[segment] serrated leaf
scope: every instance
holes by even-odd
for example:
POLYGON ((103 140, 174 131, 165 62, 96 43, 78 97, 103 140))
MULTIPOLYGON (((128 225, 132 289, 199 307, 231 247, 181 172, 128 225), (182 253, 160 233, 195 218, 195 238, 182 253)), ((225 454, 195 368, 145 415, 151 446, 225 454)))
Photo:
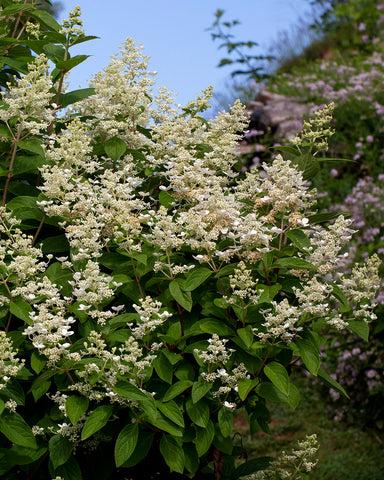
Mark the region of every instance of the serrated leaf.
POLYGON ((238 393, 241 400, 245 400, 252 389, 255 388, 258 383, 258 379, 248 379, 244 378, 246 379, 240 379, 238 383, 238 393))
POLYGON ((29 325, 33 325, 33 321, 29 314, 34 311, 33 310, 30 304, 22 300, 20 300, 16 302, 18 303, 12 302, 14 301, 10 302, 10 312, 16 317, 22 320, 28 324, 29 325))
POLYGON ((59 434, 50 438, 49 443, 50 460, 52 461, 53 466, 55 470, 60 466, 67 462, 71 455, 73 444, 66 438, 59 434))
POLYGON ((95 94, 95 89, 93 88, 83 88, 85 89, 80 89, 65 93, 60 96, 60 105, 61 107, 65 107, 71 105, 88 97, 95 94))
POLYGON ((359 336, 361 338, 366 342, 369 340, 369 332, 370 334, 369 326, 367 322, 363 320, 349 320, 348 323, 349 329, 359 336))
POLYGON ((122 429, 117 438, 115 444, 114 455, 116 467, 122 466, 130 457, 133 453, 136 447, 138 439, 139 432, 138 423, 127 425, 122 429))
POLYGON ((209 269, 203 267, 199 268, 200 267, 193 269, 186 279, 185 284, 183 288, 184 291, 192 291, 199 287, 202 283, 203 283, 211 276, 213 272, 209 269))
POLYGON ((206 453, 209 449, 212 443, 215 434, 215 430, 213 422, 210 419, 208 423, 204 429, 198 427, 196 434, 195 443, 198 456, 200 457, 206 453))
POLYGON ((0 432, 8 438, 12 442, 18 445, 34 449, 38 448, 37 447, 35 436, 34 436, 30 427, 18 413, 10 413, 4 412, 0 417, 0 432))
POLYGON ((318 377, 322 379, 326 384, 346 397, 346 398, 350 398, 349 396, 343 387, 335 380, 323 369, 319 367, 318 373, 318 377))
POLYGON ((72 395, 67 398, 65 405, 65 409, 66 413, 70 420, 72 424, 76 424, 82 416, 87 410, 89 405, 89 398, 82 396, 72 395))
POLYGON ((82 430, 81 436, 81 440, 85 440, 91 436, 105 426, 111 416, 113 412, 113 405, 101 405, 94 410, 87 419, 82 430))
POLYGON ((244 463, 237 468, 234 473, 233 479, 236 480, 242 477, 248 476, 259 471, 266 470, 269 466, 276 458, 270 457, 259 457, 244 463))
POLYGON ((178 382, 177 382, 169 387, 164 396, 162 401, 165 402, 171 400, 179 395, 193 385, 193 382, 189 380, 182 380, 178 382))
POLYGON ((23 150, 31 152, 36 154, 41 157, 45 158, 45 151, 40 140, 36 139, 29 139, 31 140, 27 140, 19 141, 17 144, 18 148, 20 148, 23 150))
POLYGON ((181 427, 185 427, 184 420, 184 419, 180 409, 176 403, 172 400, 165 403, 157 400, 156 404, 157 408, 169 419, 177 425, 181 427))
POLYGON ((127 148, 127 147, 124 141, 118 137, 113 137, 109 139, 108 139, 104 146, 104 149, 106 153, 112 160, 116 161, 120 159, 122 155, 126 152, 127 148))
POLYGON ((207 392, 212 388, 213 384, 212 382, 208 382, 201 378, 200 377, 198 381, 193 383, 191 395, 193 403, 197 403, 200 399, 204 397, 207 392))
POLYGON ((301 269, 311 270, 315 270, 318 268, 309 262, 300 258, 294 257, 283 257, 285 258, 280 258, 275 261, 271 266, 272 269, 278 268, 301 269))
POLYGON ((75 56, 70 58, 66 60, 60 60, 56 62, 56 68, 63 70, 67 72, 76 66, 83 62, 88 58, 89 58, 89 55, 77 55, 75 56))
POLYGON ((295 246, 296 246, 301 250, 305 251, 309 248, 311 247, 311 243, 304 231, 297 229, 293 230, 290 230, 286 232, 285 231, 285 236, 289 238, 295 246))
POLYGON ((204 398, 194 404, 191 397, 188 397, 185 404, 187 413, 192 422, 198 426, 204 428, 207 426, 210 416, 209 412, 209 408, 204 398))
POLYGON ((170 282, 169 286, 169 290, 173 298, 185 309, 189 312, 191 312, 193 306, 191 292, 183 291, 181 290, 179 282, 176 280, 174 280, 170 282))
POLYGON ((228 409, 225 407, 221 407, 221 408, 218 413, 218 424, 221 432, 224 438, 228 437, 231 434, 233 425, 233 420, 234 416, 232 412, 228 409))
POLYGON ((185 459, 184 452, 182 448, 176 439, 169 435, 165 435, 161 438, 159 446, 160 451, 165 461, 171 470, 181 474, 183 473, 185 464, 185 459))
POLYGON ((164 354, 161 352, 156 358, 153 362, 153 366, 154 366, 156 372, 161 379, 170 384, 172 384, 173 373, 173 369, 172 366, 164 354))
POLYGON ((288 396, 289 392, 289 377, 287 372, 285 368, 280 364, 276 362, 271 362, 264 367, 264 373, 275 386, 284 394, 288 396))

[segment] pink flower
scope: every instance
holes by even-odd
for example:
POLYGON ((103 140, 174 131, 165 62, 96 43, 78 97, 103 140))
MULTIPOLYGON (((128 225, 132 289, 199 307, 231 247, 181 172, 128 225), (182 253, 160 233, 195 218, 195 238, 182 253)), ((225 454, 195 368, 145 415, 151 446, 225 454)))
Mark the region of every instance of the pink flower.
POLYGON ((364 23, 360 23, 358 27, 358 31, 365 31, 366 29, 366 24, 364 23))
POLYGON ((372 135, 368 135, 366 138, 366 142, 370 143, 374 142, 372 141, 374 140, 372 135))

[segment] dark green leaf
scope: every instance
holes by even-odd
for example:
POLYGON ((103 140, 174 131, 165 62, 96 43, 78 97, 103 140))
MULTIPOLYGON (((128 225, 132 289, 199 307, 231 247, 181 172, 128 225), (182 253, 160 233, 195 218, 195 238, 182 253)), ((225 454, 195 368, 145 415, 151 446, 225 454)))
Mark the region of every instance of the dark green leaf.
POLYGON ((149 421, 151 424, 159 429, 164 431, 174 436, 178 437, 182 437, 184 433, 184 429, 181 427, 177 425, 160 412, 157 412, 157 416, 155 417, 150 418, 149 421))
POLYGON ((320 368, 319 367, 318 373, 318 377, 322 379, 326 384, 335 390, 342 394, 347 398, 349 399, 350 397, 342 386, 327 373, 324 369, 320 368))
POLYGON ((105 426, 111 416, 113 412, 113 405, 101 405, 94 410, 87 419, 82 430, 81 440, 85 440, 99 430, 105 426))
POLYGON ((258 379, 251 379, 243 378, 245 379, 240 379, 238 383, 238 393, 241 400, 245 400, 250 392, 255 388, 258 383, 258 379))
POLYGON ((181 411, 177 404, 173 401, 172 400, 165 403, 158 401, 156 403, 157 408, 169 419, 174 422, 177 426, 183 427, 185 426, 183 416, 181 411))
POLYGON ((302 338, 296 337, 293 343, 297 348, 300 355, 305 365, 309 372, 316 376, 318 371, 320 367, 320 351, 318 346, 315 340, 312 335, 308 332, 306 338, 302 338))
POLYGON ((87 397, 72 395, 67 398, 65 405, 65 409, 66 413, 70 420, 72 424, 76 424, 82 416, 87 410, 89 405, 89 400, 87 397))
POLYGON ((182 291, 179 282, 176 280, 174 280, 170 282, 169 287, 170 292, 173 298, 184 308, 188 311, 190 312, 192 309, 192 305, 193 305, 192 301, 191 292, 182 291))
POLYGON ((31 140, 27 140, 19 141, 17 145, 20 149, 34 153, 44 158, 45 156, 45 151, 40 140, 36 139, 29 139, 31 140))
POLYGON ((80 89, 69 92, 61 95, 60 98, 60 106, 65 107, 71 105, 88 97, 95 94, 95 89, 93 88, 83 88, 85 89, 80 89))
POLYGON ((185 458, 183 449, 175 438, 169 435, 165 435, 161 438, 159 447, 162 455, 165 461, 171 470, 182 474, 184 470, 185 462, 185 458))
POLYGON ((90 56, 88 55, 78 55, 66 60, 60 60, 56 62, 56 68, 66 71, 66 72, 83 62, 90 56))
POLYGON ((168 209, 172 208, 174 206, 175 200, 168 192, 164 191, 160 191, 159 196, 159 200, 160 204, 164 206, 168 209))
POLYGON ((207 426, 204 428, 197 428, 195 443, 198 456, 200 457, 206 453, 210 447, 212 443, 215 434, 215 430, 213 422, 209 419, 207 426))
POLYGON ((269 466, 275 459, 272 457, 260 457, 251 460, 241 465, 235 470, 233 480, 238 479, 242 477, 248 476, 254 473, 259 471, 266 470, 269 466))
POLYGON ((202 397, 204 397, 207 392, 212 388, 213 384, 213 383, 205 381, 205 380, 201 378, 200 377, 198 381, 193 383, 192 390, 192 395, 191 395, 193 403, 197 403, 202 397))
POLYGON ((229 325, 225 323, 225 321, 212 318, 207 318, 199 321, 198 324, 199 327, 202 332, 212 334, 217 334, 221 336, 233 336, 234 332, 229 325))
POLYGON ((367 322, 363 320, 349 320, 348 323, 349 328, 361 338, 365 341, 368 342, 370 330, 369 332, 369 326, 367 322))
POLYGON ((33 310, 30 304, 22 300, 18 300, 17 303, 11 301, 10 304, 10 312, 16 317, 22 320, 28 324, 29 325, 33 325, 33 321, 29 315, 33 310))
POLYGON ((273 269, 278 268, 301 269, 311 270, 315 270, 318 268, 317 267, 310 263, 300 258, 292 257, 283 257, 285 258, 280 258, 275 261, 272 265, 271 268, 273 269))
POLYGON ((172 384, 173 373, 173 369, 172 366, 164 354, 161 352, 156 358, 153 363, 156 372, 161 379, 170 384, 172 384))
POLYGON ((338 210, 337 211, 320 213, 308 216, 309 223, 312 224, 319 224, 324 223, 339 217, 341 215, 342 215, 346 218, 347 218, 351 217, 351 213, 338 210))
POLYGON ((225 407, 221 407, 221 408, 218 413, 218 424, 223 437, 227 437, 231 434, 232 430, 233 422, 234 415, 233 414, 229 409, 225 407))
POLYGON ((66 480, 82 480, 82 476, 80 468, 78 463, 76 459, 72 456, 71 456, 67 462, 59 467, 57 469, 55 473, 56 474, 62 478, 66 480))
POLYGON ((139 432, 138 423, 127 425, 122 429, 117 438, 115 444, 114 455, 116 467, 122 466, 130 457, 133 453, 136 447, 138 439, 139 432))
POLYGON ((67 462, 67 461, 71 455, 73 444, 66 438, 59 434, 50 438, 49 443, 50 460, 52 461, 53 466, 55 470, 60 466, 67 462))
POLYGON ((51 15, 45 10, 39 9, 29 13, 29 15, 38 20, 42 25, 55 32, 58 32, 61 28, 61 27, 51 15))
POLYGON ((277 362, 271 362, 264 367, 264 373, 275 386, 284 394, 288 396, 289 392, 289 377, 287 372, 284 366, 277 362))
POLYGON ((194 290, 202 284, 206 280, 211 276, 213 272, 210 269, 202 267, 198 267, 194 269, 193 269, 186 279, 185 284, 183 288, 184 291, 192 291, 194 290))
POLYGON ((8 413, 4 412, 0 417, 0 432, 8 438, 12 442, 18 445, 34 449, 38 448, 37 447, 36 440, 34 436, 30 427, 19 414, 15 413, 8 413))
POLYGON ((193 385, 193 382, 189 380, 182 380, 170 386, 166 392, 162 401, 165 402, 171 400, 179 395, 193 385))
POLYGON ((304 231, 297 229, 293 230, 286 231, 285 234, 292 242, 295 245, 301 250, 305 251, 309 248, 311 247, 311 243, 304 231))
POLYGON ((188 397, 185 404, 187 413, 193 423, 200 427, 206 427, 208 423, 210 415, 208 405, 204 399, 202 399, 194 404, 191 397, 188 397))
POLYGON ((140 430, 137 443, 135 449, 132 454, 127 461, 123 464, 123 468, 129 468, 136 465, 145 458, 146 458, 152 444, 154 436, 153 433, 144 430, 140 430))

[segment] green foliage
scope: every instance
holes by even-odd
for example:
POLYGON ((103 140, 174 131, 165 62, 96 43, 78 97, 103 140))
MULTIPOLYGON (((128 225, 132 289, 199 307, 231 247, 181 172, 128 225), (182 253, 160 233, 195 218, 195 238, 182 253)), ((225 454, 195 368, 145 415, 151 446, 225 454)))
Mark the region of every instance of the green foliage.
MULTIPOLYGON (((262 172, 238 173, 236 145, 246 121, 240 103, 208 123, 202 116, 211 94, 209 90, 181 109, 174 108, 165 90, 154 99, 145 57, 130 39, 104 72, 96 75, 89 88, 63 93, 64 75, 85 60, 85 55, 71 56, 71 47, 92 39, 83 32, 78 8, 61 25, 34 5, 8 1, 1 7, 2 20, 12 20, 11 27, 3 27, 2 100, 0 106, 2 188, 0 270, 0 443, 9 456, 0 456, 1 475, 16 479, 21 465, 25 477, 77 479, 138 478, 239 478, 273 467, 271 458, 263 457, 236 465, 234 459, 246 453, 236 447, 231 432, 235 416, 245 412, 253 431, 262 430, 268 433, 274 402, 296 409, 301 395, 289 376, 297 364, 339 390, 343 389, 321 368, 320 343, 326 332, 348 327, 364 336, 371 309, 366 303, 375 292, 376 259, 368 264, 373 286, 361 298, 362 286, 351 287, 362 272, 358 269, 346 279, 329 279, 342 255, 342 247, 350 232, 348 220, 332 212, 319 217, 306 181, 317 173, 317 153, 323 148, 330 131, 307 128, 288 153, 289 161, 278 155, 262 172), (16 13, 24 30, 18 37, 12 24, 16 13), (366 313, 354 319, 355 309, 366 313), (37 24, 25 26, 30 16, 37 24)), ((230 53, 253 44, 225 44, 230 53)))

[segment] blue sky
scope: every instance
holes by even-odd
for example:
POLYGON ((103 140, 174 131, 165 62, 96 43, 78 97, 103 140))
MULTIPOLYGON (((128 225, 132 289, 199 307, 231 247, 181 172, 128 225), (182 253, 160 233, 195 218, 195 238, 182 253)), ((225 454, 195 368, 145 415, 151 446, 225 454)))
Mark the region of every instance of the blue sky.
MULTIPOLYGON (((92 55, 87 61, 74 69, 70 76, 70 88, 86 87, 88 78, 108 64, 111 55, 117 52, 119 47, 128 36, 145 46, 145 54, 150 56, 150 69, 158 72, 156 84, 178 92, 177 102, 183 104, 195 97, 204 88, 212 84, 217 92, 225 90, 225 79, 229 78, 230 68, 215 68, 225 52, 216 50, 218 44, 211 41, 210 33, 205 30, 213 23, 215 11, 219 8, 225 11, 225 19, 229 20, 238 19, 241 23, 234 32, 238 40, 254 40, 266 49, 272 39, 276 39, 278 32, 288 28, 297 21, 309 7, 309 0, 187 0, 63 0, 63 9, 60 14, 60 19, 68 17, 68 12, 78 5, 81 7, 85 31, 87 35, 95 35, 101 38, 78 46, 77 51, 72 53, 92 55)), ((260 53, 266 52, 261 48, 260 53)))

